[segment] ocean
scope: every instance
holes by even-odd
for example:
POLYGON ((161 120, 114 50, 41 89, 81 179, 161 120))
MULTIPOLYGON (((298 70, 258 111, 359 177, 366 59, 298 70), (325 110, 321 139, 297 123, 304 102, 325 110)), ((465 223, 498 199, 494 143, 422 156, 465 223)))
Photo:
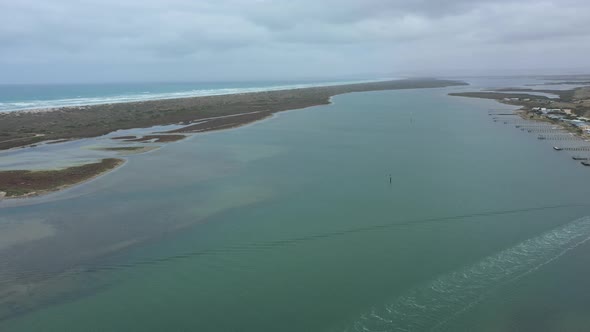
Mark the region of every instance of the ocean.
POLYGON ((278 90, 316 86, 322 86, 377 81, 383 79, 369 79, 365 80, 328 80, 306 81, 263 81, 241 82, 190 82, 176 83, 172 82, 156 83, 115 83, 93 84, 20 84, 16 85, 0 84, 0 112, 4 112, 31 109, 43 109, 70 106, 76 106, 164 99, 180 98, 202 96, 278 90))
MULTIPOLYGON (((130 156, 120 169, 80 186, 32 200, 26 205, 0 205, 0 225, 6 233, 23 224, 30 239, 21 246, 0 248, 0 292, 6 300, 0 305, 0 331, 284 331, 583 331, 590 325, 590 291, 587 281, 590 271, 590 207, 587 203, 590 169, 571 159, 568 151, 554 151, 550 143, 508 124, 493 121, 490 112, 508 112, 515 108, 488 100, 451 97, 447 93, 496 86, 520 86, 526 81, 468 80, 473 86, 355 93, 333 97, 333 104, 280 113, 266 120, 230 130, 199 134, 148 153, 130 156)), ((68 154, 57 144, 42 152, 55 158, 68 154)))

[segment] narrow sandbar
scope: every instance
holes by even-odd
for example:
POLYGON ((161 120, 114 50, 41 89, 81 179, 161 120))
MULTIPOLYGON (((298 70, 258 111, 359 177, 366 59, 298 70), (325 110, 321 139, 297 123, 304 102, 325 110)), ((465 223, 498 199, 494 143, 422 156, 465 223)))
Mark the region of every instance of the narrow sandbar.
POLYGON ((123 141, 130 142, 153 142, 151 141, 158 143, 173 142, 184 139, 187 136, 183 135, 175 135, 157 134, 153 134, 151 135, 146 135, 138 138, 126 139, 123 141))
POLYGON ((161 147, 159 146, 128 146, 118 147, 114 146, 116 147, 105 147, 95 148, 96 150, 105 151, 117 152, 120 155, 129 155, 142 153, 152 151, 157 149, 161 147))

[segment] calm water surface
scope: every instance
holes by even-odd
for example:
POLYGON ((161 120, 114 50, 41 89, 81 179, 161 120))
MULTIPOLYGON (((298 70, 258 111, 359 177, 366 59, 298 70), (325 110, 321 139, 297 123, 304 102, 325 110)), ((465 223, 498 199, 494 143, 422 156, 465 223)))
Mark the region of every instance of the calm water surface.
POLYGON ((204 134, 143 155, 131 156, 124 167, 95 181, 45 199, 39 204, 0 209, 0 222, 50 226, 50 232, 20 247, 16 245, 0 250, 2 286, 21 296, 1 309, 0 330, 5 331, 453 331, 574 331, 590 325, 590 291, 587 280, 590 275, 590 222, 587 203, 590 170, 514 126, 491 122, 488 109, 511 109, 491 101, 458 98, 445 95, 455 88, 348 94, 334 98, 334 104, 284 113, 268 120, 234 130, 204 134))

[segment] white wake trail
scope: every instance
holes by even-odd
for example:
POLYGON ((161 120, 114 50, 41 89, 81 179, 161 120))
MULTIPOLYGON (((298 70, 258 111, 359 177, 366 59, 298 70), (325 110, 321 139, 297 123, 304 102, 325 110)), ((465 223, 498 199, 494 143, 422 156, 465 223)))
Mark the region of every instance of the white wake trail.
POLYGON ((374 309, 371 313, 361 316, 348 331, 429 331, 442 329, 447 323, 479 302, 495 289, 520 278, 559 258, 571 250, 590 240, 590 217, 584 217, 536 237, 532 238, 492 256, 488 257, 473 265, 442 276, 422 287, 415 288, 382 309, 374 309))

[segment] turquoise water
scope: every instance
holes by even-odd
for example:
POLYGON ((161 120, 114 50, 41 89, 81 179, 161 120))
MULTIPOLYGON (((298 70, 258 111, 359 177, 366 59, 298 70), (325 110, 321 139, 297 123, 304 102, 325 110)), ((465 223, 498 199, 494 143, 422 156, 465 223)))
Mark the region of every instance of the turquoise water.
POLYGON ((454 331, 536 331, 579 330, 590 324, 587 278, 590 229, 587 200, 590 171, 532 135, 491 120, 488 109, 510 109, 491 101, 447 97, 454 88, 360 93, 336 96, 332 105, 287 112, 264 121, 233 130, 197 135, 149 153, 130 157, 125 166, 107 176, 27 206, 0 209, 0 222, 53 225, 52 235, 0 250, 2 294, 22 294, 1 308, 1 331, 403 331, 439 330, 454 331))

